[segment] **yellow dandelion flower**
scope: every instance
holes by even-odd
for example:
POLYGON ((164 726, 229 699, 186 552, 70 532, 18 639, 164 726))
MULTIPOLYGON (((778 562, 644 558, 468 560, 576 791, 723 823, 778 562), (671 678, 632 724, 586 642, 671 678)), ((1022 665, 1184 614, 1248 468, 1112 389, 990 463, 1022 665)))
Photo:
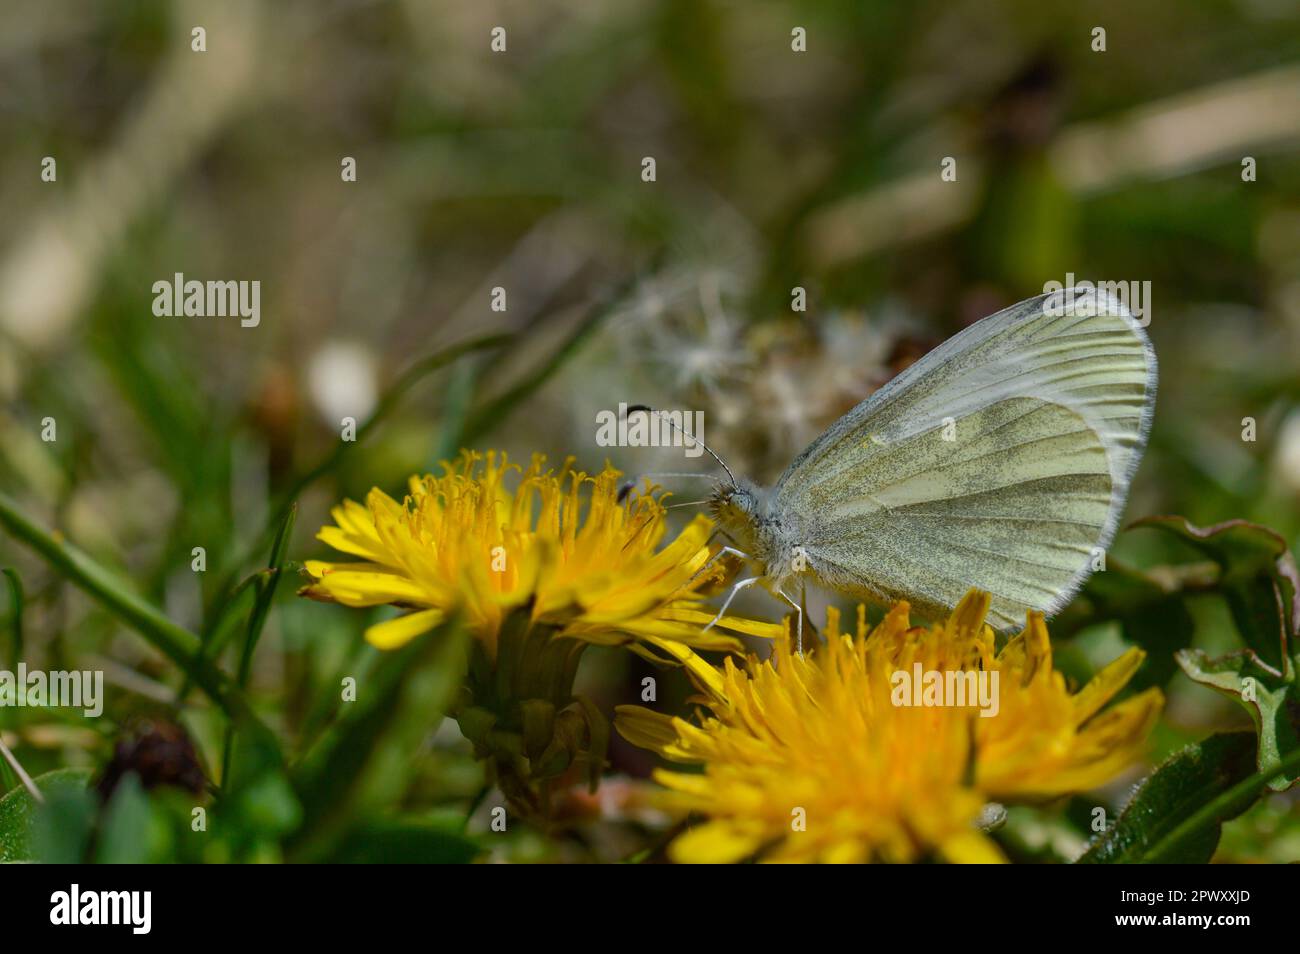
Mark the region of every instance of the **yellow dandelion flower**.
POLYGON ((1075 695, 1052 665, 1050 644, 1041 614, 1030 614, 1025 629, 996 654, 992 629, 984 625, 989 596, 972 590, 943 624, 910 628, 908 605, 899 602, 870 633, 860 607, 856 637, 840 633, 838 612, 828 612, 827 643, 802 658, 791 651, 787 640, 778 641, 773 659, 737 665, 727 658, 721 671, 691 668, 708 710, 697 723, 632 706, 619 707, 615 725, 627 739, 677 762, 702 764, 703 772, 656 771, 668 807, 706 819, 676 839, 669 852, 679 862, 729 862, 756 856, 769 861, 913 861, 934 856, 958 863, 1002 860, 995 843, 975 826, 986 801, 1040 799, 1094 787, 1106 781, 1139 754, 1163 704, 1159 690, 1151 689, 1101 711, 1138 668, 1144 653, 1134 648, 1107 667, 1075 695))
POLYGON ((476 635, 463 690, 453 713, 479 757, 490 761, 497 782, 522 812, 544 813, 547 794, 538 783, 559 778, 577 761, 587 762, 593 787, 602 766, 608 726, 596 707, 572 691, 582 651, 590 644, 623 645, 649 658, 703 667, 692 649, 740 650, 738 633, 773 638, 784 633, 781 625, 725 615, 712 630, 703 628, 715 615, 702 604, 726 569, 719 561, 710 570, 712 521, 699 515, 668 543, 665 508, 653 492, 619 495, 619 472, 608 466, 594 478, 565 465, 557 472, 544 469, 544 458, 536 455, 526 470, 508 464, 505 455, 465 453, 440 476, 413 477, 402 503, 374 488, 363 505, 349 500, 332 510, 335 525, 323 527, 317 538, 361 562, 308 561, 305 568, 315 581, 301 591, 305 596, 361 608, 390 604, 411 611, 367 628, 366 637, 377 648, 394 650, 456 616, 476 635))
POLYGON ((494 654, 503 622, 512 611, 528 606, 531 620, 557 626, 556 634, 604 644, 636 643, 638 651, 681 657, 680 644, 702 649, 740 649, 740 642, 725 631, 773 638, 783 631, 779 625, 728 616, 707 632, 702 629, 714 616, 700 605, 718 574, 695 575, 710 559, 711 520, 698 515, 673 541, 659 548, 667 532, 664 507, 653 494, 632 494, 620 502, 617 471, 609 467, 594 477, 570 469, 568 461, 559 473, 543 470, 544 458, 537 454, 526 471, 508 464, 505 455, 464 452, 457 465, 445 464, 441 477, 410 478, 409 495, 400 503, 376 487, 363 505, 349 500, 331 510, 336 525, 323 528, 317 537, 339 551, 361 558, 363 562, 306 561, 306 570, 316 580, 302 595, 356 607, 390 604, 415 611, 370 627, 365 637, 380 649, 392 649, 435 627, 455 609, 464 613, 472 629, 494 654), (505 478, 513 471, 520 475, 515 490, 507 489, 505 478))

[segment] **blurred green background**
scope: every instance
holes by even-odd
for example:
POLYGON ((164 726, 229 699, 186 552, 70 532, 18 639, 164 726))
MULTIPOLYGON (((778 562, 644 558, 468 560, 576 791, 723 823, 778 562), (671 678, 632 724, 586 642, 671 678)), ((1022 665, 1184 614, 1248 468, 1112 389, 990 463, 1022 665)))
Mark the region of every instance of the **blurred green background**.
MULTIPOLYGON (((767 481, 830 422, 951 332, 1071 274, 1081 279, 1152 282, 1150 329, 1162 370, 1155 425, 1126 515, 1178 513, 1201 525, 1247 517, 1300 544, 1300 15, 1292 0, 1065 4, 1020 2, 476 2, 304 0, 89 4, 61 0, 9 0, 0 42, 0 487, 197 633, 215 628, 232 583, 261 566, 283 504, 300 500, 290 560, 323 554, 313 537, 332 503, 377 485, 393 493, 464 444, 636 472, 682 469, 681 453, 597 447, 595 413, 625 402, 705 411, 705 437, 735 468, 767 481), (260 280, 262 321, 154 317, 152 284, 179 271, 188 278, 260 280), (414 381, 359 443, 338 451, 342 418, 365 422, 416 358, 493 331, 511 340, 414 381), (57 181, 41 181, 44 156, 57 159, 57 181), (343 157, 356 159, 357 182, 341 181, 343 157), (195 546, 206 548, 207 572, 190 570, 195 546), (940 179, 943 157, 956 158, 957 181, 940 179), (791 312, 794 287, 806 289, 807 312, 791 312), (489 48, 495 26, 506 28, 506 51, 489 48), (204 27, 207 51, 191 50, 192 28, 204 27), (655 182, 642 181, 642 158, 656 159, 655 182), (806 53, 791 50, 793 29, 806 30, 806 53), (56 420, 57 441, 41 440, 44 418, 56 420)), ((0 731, 31 773, 67 766, 101 770, 116 740, 141 718, 168 715, 180 680, 171 665, 23 548, 2 538, 0 565, 15 568, 24 589, 24 655, 30 665, 103 668, 112 689, 106 718, 92 722, 36 710, 0 709, 0 731)), ((343 673, 374 662, 359 638, 368 616, 295 599, 293 577, 280 589, 250 674, 251 698, 294 753, 328 729, 321 703, 343 673)), ((449 722, 426 739, 400 799, 409 810, 463 816, 482 776, 449 722)), ((641 814, 605 806, 604 820, 549 839, 521 830, 491 849, 505 858, 613 858, 645 843, 641 814)), ((1293 798, 1277 794, 1227 829, 1223 859, 1300 860, 1300 820, 1293 798)), ((1248 726, 1244 713, 1176 675, 1155 755, 1216 728, 1248 726)), ((582 681, 604 707, 630 700, 644 668, 628 654, 591 652, 582 681)), ((1079 672, 1114 655, 1118 633, 1098 626, 1071 640, 1079 672)), ((1034 816, 1024 852, 1068 857, 1078 841, 1052 842, 1060 817, 1034 816)), ((1121 537, 1117 557, 1143 566, 1181 555, 1137 531, 1121 537)), ((1223 608, 1208 600, 1194 609, 1199 646, 1231 646, 1223 608)), ((182 717, 210 767, 220 726, 196 702, 182 717)), ((651 762, 616 741, 613 770, 643 777, 651 762)), ((777 612, 758 595, 748 612, 777 612)))

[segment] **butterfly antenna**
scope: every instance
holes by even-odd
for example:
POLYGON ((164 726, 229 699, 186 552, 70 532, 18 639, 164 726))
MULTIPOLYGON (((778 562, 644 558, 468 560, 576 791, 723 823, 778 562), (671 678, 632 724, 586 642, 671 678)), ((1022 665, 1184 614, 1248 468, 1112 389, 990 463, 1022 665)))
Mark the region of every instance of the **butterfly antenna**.
MULTIPOLYGON (((693 473, 683 472, 675 473, 660 472, 640 474, 636 480, 625 481, 620 487, 617 497, 617 502, 622 503, 629 493, 637 487, 638 480, 645 479, 656 480, 660 478, 689 478, 717 480, 716 476, 711 474, 694 472, 693 473)), ((670 510, 674 506, 684 506, 681 504, 668 506, 670 510)), ((702 504, 708 500, 697 501, 702 504)))
POLYGON ((715 476, 711 474, 695 472, 655 472, 653 473, 644 473, 639 475, 640 478, 658 479, 661 478, 692 478, 716 480, 715 476))
POLYGON ((641 412, 653 415, 658 415, 660 419, 682 435, 684 439, 703 447, 717 462, 725 471, 733 486, 737 485, 736 478, 722 458, 699 438, 688 434, 669 417, 662 412, 645 405, 634 405, 627 408, 626 414, 630 415, 637 412, 641 412))

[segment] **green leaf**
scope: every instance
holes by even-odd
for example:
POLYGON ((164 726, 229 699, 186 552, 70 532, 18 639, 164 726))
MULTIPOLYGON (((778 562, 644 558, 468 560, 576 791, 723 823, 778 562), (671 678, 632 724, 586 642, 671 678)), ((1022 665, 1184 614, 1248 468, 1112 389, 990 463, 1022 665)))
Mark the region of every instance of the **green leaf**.
POLYGON ((1268 528, 1242 520, 1232 520, 1205 528, 1196 527, 1181 516, 1158 516, 1136 521, 1132 527, 1152 527, 1175 536, 1204 554, 1219 565, 1221 573, 1218 587, 1224 594, 1236 625, 1248 647, 1281 678, 1292 676, 1291 643, 1300 626, 1300 606, 1297 602, 1297 592, 1300 588, 1300 573, 1283 537, 1268 528))
POLYGON ((1189 678, 1237 700, 1248 710, 1258 735, 1256 763, 1260 772, 1273 774, 1270 787, 1280 791, 1297 782, 1297 773, 1273 773, 1287 754, 1300 748, 1300 687, 1297 664, 1291 654, 1297 649, 1297 631, 1300 627, 1300 574, 1283 538, 1265 527, 1239 520, 1199 529, 1180 517, 1156 517, 1140 521, 1134 526, 1151 526, 1173 534, 1211 558, 1221 569, 1217 588, 1223 593, 1246 649, 1214 660, 1200 650, 1186 649, 1177 653, 1176 661, 1189 678))
MULTIPOLYGON (((20 785, 0 798, 0 862, 29 861, 36 859, 33 836, 37 811, 42 808, 26 788, 20 785)), ((69 790, 78 793, 85 791, 90 775, 89 770, 64 768, 43 774, 32 780, 48 801, 60 793, 69 790)), ((67 854, 72 854, 81 834, 88 834, 88 825, 83 833, 78 826, 69 831, 67 854)), ((81 861, 80 853, 72 860, 81 861)))
POLYGON ((61 787, 49 793, 44 804, 40 805, 35 812, 32 829, 32 845, 36 860, 49 864, 68 864, 85 862, 94 829, 99 800, 92 791, 83 788, 61 787))
POLYGON ((465 673, 469 633, 458 621, 452 621, 383 656, 363 682, 359 680, 357 700, 346 705, 342 721, 306 757, 293 774, 293 783, 304 807, 304 822, 290 847, 295 860, 313 860, 327 854, 359 813, 390 807, 404 792, 417 751, 441 720, 465 673))
POLYGON ((472 840, 455 830, 437 827, 424 822, 369 822, 353 829, 343 838, 331 860, 336 863, 466 864, 472 861, 481 851, 480 847, 472 840))
POLYGON ((149 798, 135 772, 129 772, 118 783, 104 812, 101 829, 95 852, 95 863, 124 864, 136 864, 146 862, 149 857, 151 813, 149 798))
POLYGON ((293 831, 302 822, 303 810, 295 792, 283 773, 267 771, 257 776, 247 784, 240 785, 234 799, 234 810, 243 830, 273 837, 293 831))
MULTIPOLYGON (((1254 741, 1249 733, 1218 734, 1175 753, 1141 783, 1115 823, 1094 841, 1077 863, 1137 863, 1152 860, 1149 853, 1185 819, 1252 775, 1254 741)), ((1174 863, 1204 863, 1210 860, 1218 844, 1222 823, 1244 812, 1256 799, 1258 792, 1231 799, 1215 810, 1205 824, 1182 840, 1158 860, 1174 863)))
MULTIPOLYGON (((1295 704, 1296 683, 1277 680, 1249 650, 1213 659, 1201 650, 1184 650, 1177 655, 1178 662, 1188 677, 1236 700, 1247 709, 1257 732, 1256 767, 1261 773, 1277 768, 1286 753, 1300 749, 1300 707, 1295 704)), ((1269 787, 1281 791, 1297 782, 1297 773, 1284 773, 1274 778, 1269 787)))

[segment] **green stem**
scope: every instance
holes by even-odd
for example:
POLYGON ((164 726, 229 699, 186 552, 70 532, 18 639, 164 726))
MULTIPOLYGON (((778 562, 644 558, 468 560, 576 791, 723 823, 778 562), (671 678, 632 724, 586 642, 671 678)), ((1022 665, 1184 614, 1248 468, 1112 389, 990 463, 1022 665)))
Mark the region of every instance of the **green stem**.
POLYGON ((252 657, 268 616, 273 598, 284 568, 297 514, 296 500, 290 507, 286 516, 280 527, 273 545, 266 577, 257 585, 255 602, 249 618, 247 633, 238 668, 237 682, 241 690, 246 688, 251 668, 252 657))
MULTIPOLYGON (((273 545, 266 577, 260 581, 256 588, 256 599, 249 616, 247 632, 237 671, 237 683, 241 691, 246 689, 251 671, 252 658, 268 616, 273 598, 285 563, 297 512, 297 505, 295 501, 280 527, 273 545)), ((221 784, 227 787, 235 734, 235 726, 233 722, 226 727, 223 750, 221 784)))
POLYGON ((193 682, 233 719, 247 720, 260 730, 267 731, 249 708, 242 694, 223 673, 201 656, 199 637, 170 620, 157 609, 129 589, 127 584, 78 549, 66 543, 39 525, 8 495, 0 493, 0 522, 13 537, 27 544, 67 579, 81 588, 143 636, 149 643, 179 666, 193 682))
POLYGON ((1300 769, 1300 747, 1287 754, 1274 768, 1249 776, 1222 792, 1183 821, 1147 851, 1142 859, 1144 863, 1162 863, 1162 859, 1174 853, 1182 843, 1206 827, 1216 823, 1232 806, 1261 791, 1275 778, 1290 771, 1300 769))

